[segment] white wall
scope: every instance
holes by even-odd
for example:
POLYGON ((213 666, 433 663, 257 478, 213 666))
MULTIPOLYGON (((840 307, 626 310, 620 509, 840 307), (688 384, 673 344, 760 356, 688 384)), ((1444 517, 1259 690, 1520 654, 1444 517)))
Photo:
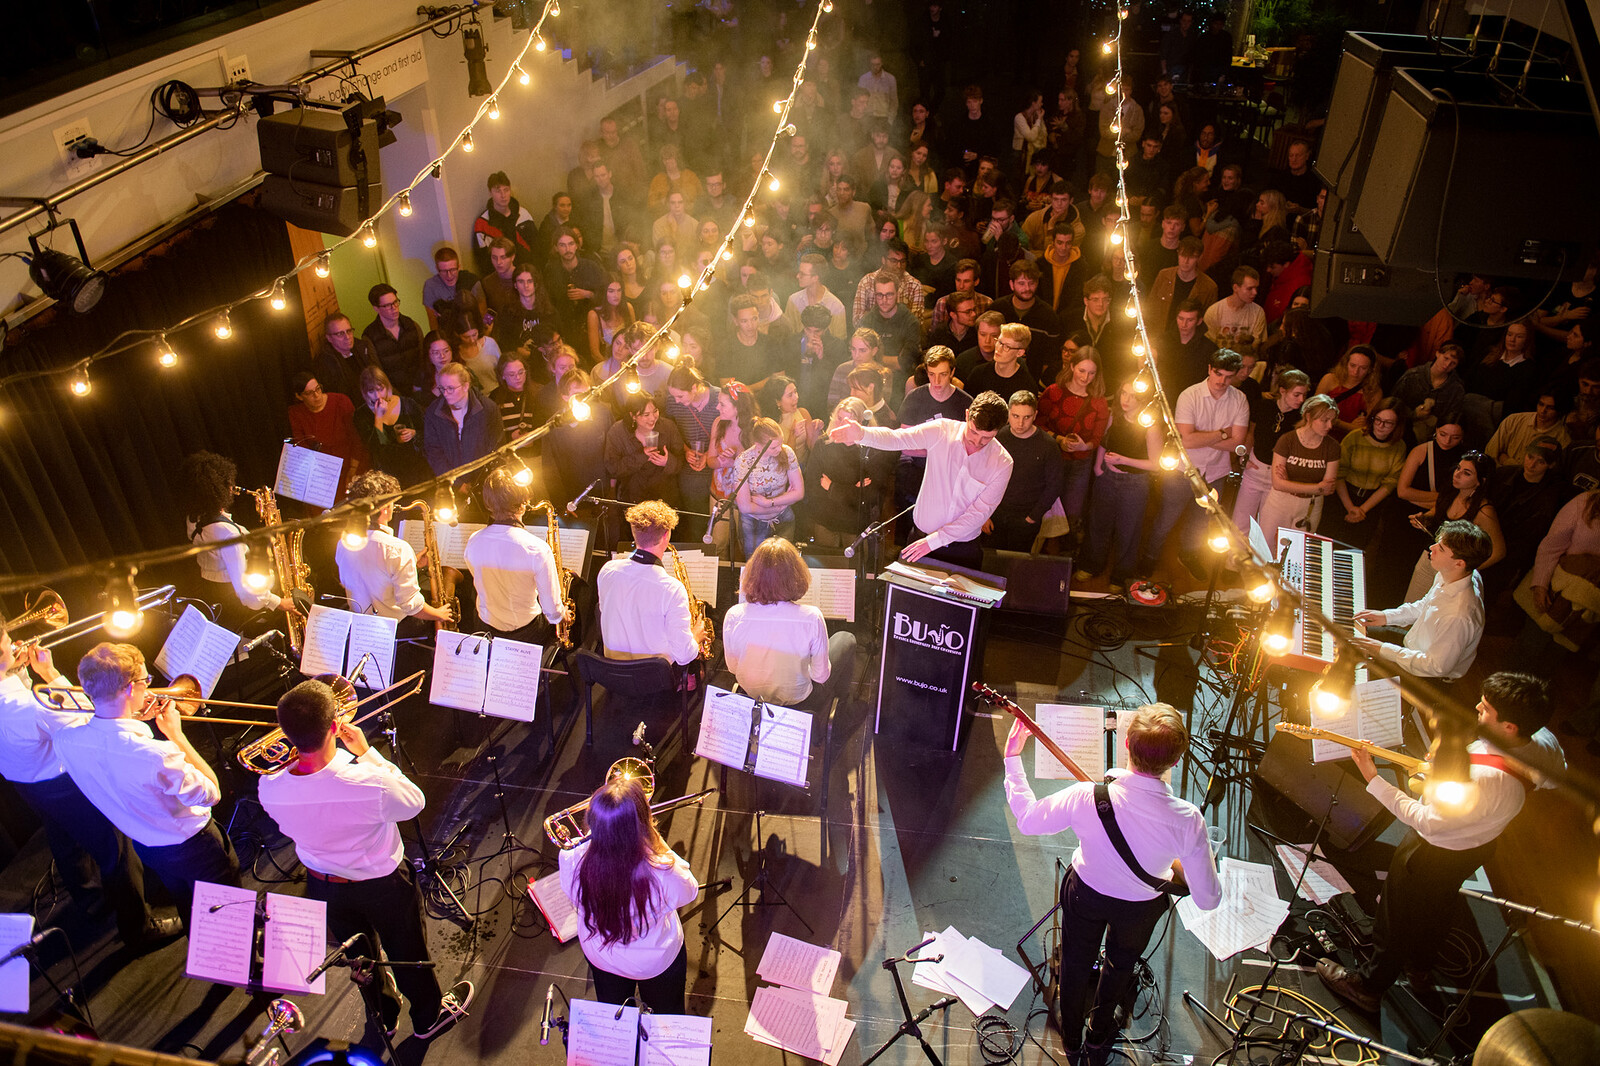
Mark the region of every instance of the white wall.
MULTIPOLYGON (((416 24, 415 7, 392 0, 324 0, 0 120, 0 158, 5 159, 3 194, 48 196, 115 160, 102 156, 69 175, 55 145, 54 130, 82 118, 100 143, 119 149, 137 142, 148 125, 151 89, 173 78, 197 87, 221 85, 227 58, 246 56, 255 82, 279 85, 313 66, 310 50, 356 50, 416 24)), ((431 251, 441 240, 464 244, 486 196, 484 178, 495 169, 510 173, 521 198, 538 217, 577 159, 578 143, 602 118, 678 72, 674 63, 662 62, 627 82, 608 88, 553 52, 530 55, 531 86, 508 85, 499 122, 482 121, 475 134, 476 152, 451 158, 440 182, 426 181, 413 199, 415 213, 410 219, 388 218, 380 228, 380 273, 401 289, 415 317, 421 318, 420 284, 432 270, 431 251)), ((97 261, 260 171, 254 115, 230 129, 210 132, 64 203, 61 216, 77 219, 91 259, 97 261)), ((388 102, 403 115, 398 142, 382 153, 386 190, 397 189, 446 146, 482 101, 466 95, 467 76, 459 35, 443 39, 424 34, 427 82, 388 102)), ((504 20, 484 22, 490 81, 498 84, 525 38, 504 20)), ((18 259, 0 260, 0 306, 8 311, 37 294, 18 259)), ((27 251, 27 233, 43 230, 43 218, 0 235, 0 251, 27 251)), ((177 132, 171 122, 157 118, 152 142, 177 132)), ((59 231, 53 243, 70 252, 70 235, 59 231)), ((369 310, 351 307, 358 320, 369 310)))

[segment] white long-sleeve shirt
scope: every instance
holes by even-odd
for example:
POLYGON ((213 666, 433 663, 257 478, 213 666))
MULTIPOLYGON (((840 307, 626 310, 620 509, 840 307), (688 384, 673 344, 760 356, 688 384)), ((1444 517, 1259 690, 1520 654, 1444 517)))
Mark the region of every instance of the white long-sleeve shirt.
POLYGON ((82 723, 61 729, 53 735, 54 746, 78 788, 115 827, 132 840, 148 847, 180 845, 204 828, 210 819, 210 808, 220 801, 220 789, 188 761, 181 749, 169 740, 157 739, 148 724, 129 718, 112 719, 92 716, 82 723))
POLYGON ((699 658, 699 649, 691 632, 688 591, 654 556, 637 551, 631 556, 606 562, 596 579, 603 642, 608 658, 636 658, 661 655, 682 666, 699 658))
POLYGON ((528 625, 540 611, 553 625, 563 618, 563 603, 553 554, 544 539, 521 526, 495 523, 473 534, 467 541, 463 554, 474 579, 479 617, 493 629, 508 632, 528 625))
POLYGON ((1475 571, 1463 579, 1447 583, 1436 573, 1432 586, 1422 598, 1383 612, 1384 624, 1398 627, 1411 626, 1403 646, 1380 642, 1377 653, 1381 658, 1419 677, 1437 678, 1454 681, 1465 674, 1474 660, 1486 619, 1480 575, 1475 571))
MULTIPOLYGON (((1204 817, 1196 806, 1172 795, 1161 779, 1120 769, 1110 771, 1110 796, 1117 823, 1134 857, 1151 876, 1169 877, 1174 858, 1181 860, 1193 901, 1202 910, 1214 909, 1221 901, 1221 887, 1206 834, 1204 817)), ((1005 794, 1022 834, 1047 835, 1071 829, 1080 843, 1070 862, 1086 885, 1105 896, 1132 901, 1152 900, 1159 894, 1127 868, 1111 841, 1096 811, 1093 782, 1083 782, 1036 800, 1019 756, 1005 758, 1005 794)))
POLYGON ((1011 474, 1012 458, 1004 448, 991 443, 969 456, 964 445, 966 422, 942 418, 898 429, 864 428, 861 444, 881 450, 919 449, 926 452, 926 470, 912 514, 917 528, 927 534, 927 542, 934 548, 976 539, 1002 499, 1011 474))
MULTIPOLYGON (((67 771, 54 749, 50 734, 66 726, 81 724, 91 716, 84 712, 51 711, 41 706, 33 696, 30 674, 25 673, 0 678, 0 777, 14 783, 31 783, 53 779, 67 771)), ((65 686, 71 683, 59 676, 51 686, 65 686)))
POLYGON ((341 538, 334 552, 341 582, 354 611, 399 619, 413 616, 427 604, 418 585, 417 556, 410 544, 394 535, 388 526, 370 531, 367 543, 361 549, 353 551, 345 546, 341 538))
POLYGON ((809 697, 814 683, 826 682, 830 675, 827 626, 821 611, 813 606, 789 602, 766 604, 741 602, 728 609, 722 626, 725 661, 743 689, 756 698, 788 707, 799 703, 809 697))
MULTIPOLYGON (((698 880, 686 861, 675 853, 669 853, 670 865, 650 865, 653 892, 650 908, 632 942, 607 944, 589 926, 578 880, 579 870, 590 844, 586 842, 575 848, 561 851, 558 862, 561 884, 578 911, 578 940, 585 956, 595 967, 622 977, 642 980, 660 975, 671 963, 684 944, 682 925, 676 911, 693 900, 699 892, 698 880)), ((634 915, 635 924, 640 922, 640 915, 634 915)))
POLYGON ((287 768, 260 780, 259 801, 283 832, 295 842, 297 856, 308 869, 324 874, 367 881, 393 873, 405 855, 397 823, 418 815, 426 806, 423 791, 374 748, 357 758, 341 747, 327 766, 313 774, 297 775, 287 768))
MULTIPOLYGON (((246 546, 242 543, 206 551, 196 557, 203 579, 214 583, 231 585, 239 601, 250 610, 278 610, 283 604, 282 598, 271 591, 258 592, 248 587, 244 580, 247 564, 246 546)), ((188 523, 189 536, 193 543, 202 544, 233 538, 247 532, 225 513, 220 521, 210 523, 197 531, 193 522, 188 523)))

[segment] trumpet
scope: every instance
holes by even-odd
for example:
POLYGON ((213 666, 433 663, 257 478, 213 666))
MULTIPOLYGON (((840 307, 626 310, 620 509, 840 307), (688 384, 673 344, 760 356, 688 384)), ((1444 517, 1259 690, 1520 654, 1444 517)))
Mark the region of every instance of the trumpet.
MULTIPOLYGON (((586 818, 591 799, 587 797, 582 801, 548 816, 543 823, 547 838, 563 850, 570 850, 586 842, 589 835, 586 818)), ((635 779, 641 782, 647 801, 653 794, 654 784, 653 771, 648 763, 635 757, 629 756, 616 760, 607 771, 606 785, 621 780, 635 779)), ((718 789, 708 788, 700 792, 655 804, 650 807, 653 816, 702 801, 718 789)))
MULTIPOLYGON (((70 621, 69 613, 59 594, 48 588, 41 588, 30 600, 25 599, 23 613, 5 621, 6 630, 13 633, 26 626, 38 624, 53 632, 68 625, 70 621)), ((29 652, 43 640, 43 636, 27 641, 19 642, 15 649, 15 661, 6 676, 20 673, 30 665, 29 652)))
POLYGON ((270 1002, 267 1010, 268 1024, 253 1044, 245 1059, 245 1066, 277 1066, 280 1059, 280 1050, 273 1044, 279 1037, 293 1034, 305 1026, 303 1014, 296 1004, 285 998, 277 998, 270 1002))

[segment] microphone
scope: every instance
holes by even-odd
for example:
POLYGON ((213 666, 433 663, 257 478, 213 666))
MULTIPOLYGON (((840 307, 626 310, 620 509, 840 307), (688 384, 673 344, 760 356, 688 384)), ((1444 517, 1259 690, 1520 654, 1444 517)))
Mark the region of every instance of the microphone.
POLYGON ((545 999, 541 1022, 540 1045, 547 1045, 548 1043, 554 991, 554 986, 552 982, 547 988, 547 994, 545 999))
POLYGON ((357 942, 365 937, 366 933, 357 933, 346 940, 326 956, 322 963, 307 975, 304 981, 308 984, 313 982, 336 964, 340 960, 345 958, 346 954, 357 942))
POLYGON ((871 533, 872 527, 858 535, 852 543, 845 548, 843 553, 846 558, 853 558, 857 548, 860 545, 866 540, 871 533))
POLYGON ((245 657, 274 638, 282 638, 283 634, 278 630, 274 629, 265 632, 245 643, 243 650, 245 657))
POLYGON ((706 531, 702 538, 703 543, 709 545, 714 542, 714 528, 728 507, 728 502, 725 498, 714 502, 713 507, 706 531))
POLYGON ((366 664, 372 660, 372 654, 370 651, 363 653, 349 679, 354 683, 364 683, 366 679, 366 664))
POLYGON ((1233 450, 1235 455, 1242 459, 1248 458, 1249 450, 1245 444, 1239 444, 1233 450))
POLYGON ((569 514, 574 514, 581 503, 586 498, 601 484, 602 478, 597 478, 588 485, 577 497, 567 504, 566 509, 569 514))
POLYGON ((53 933, 61 932, 60 928, 50 927, 40 931, 27 940, 12 949, 0 957, 0 967, 31 952, 53 933))

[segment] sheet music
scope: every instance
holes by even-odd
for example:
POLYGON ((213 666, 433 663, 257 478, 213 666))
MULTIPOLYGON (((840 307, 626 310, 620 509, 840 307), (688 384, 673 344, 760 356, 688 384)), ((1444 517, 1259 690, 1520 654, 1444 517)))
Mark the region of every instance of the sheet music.
POLYGON ((308 614, 302 646, 300 672, 309 677, 324 674, 343 674, 346 646, 354 616, 352 612, 314 604, 308 614))
POLYGON ((856 593, 856 575, 854 569, 838 569, 810 567, 811 585, 799 602, 817 607, 826 618, 843 620, 854 623, 855 619, 856 593))
POLYGON ((967 575, 951 573, 936 569, 896 560, 884 567, 880 576, 893 579, 922 591, 946 594, 963 601, 993 607, 1004 601, 1005 590, 995 585, 977 580, 967 575))
POLYGON ((190 978, 245 987, 249 983, 254 936, 256 892, 198 880, 195 885, 188 940, 185 973, 190 978))
MULTIPOLYGON (((1118 709, 1115 713, 1116 723, 1114 749, 1114 767, 1121 769, 1130 769, 1130 764, 1127 749, 1127 731, 1134 715, 1138 712, 1134 710, 1118 709)), ((1172 780, 1172 768, 1162 774, 1162 780, 1170 786, 1172 780)))
POLYGON ((766 706, 760 712, 759 734, 753 771, 756 775, 800 787, 808 787, 808 767, 812 722, 811 713, 789 708, 766 706))
POLYGON ((474 712, 483 709, 490 655, 490 641, 486 638, 450 631, 437 632, 429 697, 429 702, 436 705, 474 712))
MULTIPOLYGON (((1346 880, 1330 863, 1319 858, 1310 861, 1310 869, 1306 871, 1298 895, 1317 905, 1326 905, 1335 895, 1354 891, 1346 880)), ((1293 883, 1298 879, 1309 858, 1307 851, 1291 845, 1279 844, 1274 849, 1293 883)))
MULTIPOLYGON (((1103 779, 1105 771, 1105 708, 1092 706, 1045 704, 1035 705, 1034 717, 1045 733, 1093 780, 1103 779)), ((1078 779, 1042 744, 1035 744, 1034 778, 1039 779, 1078 779)))
POLYGON ((1289 913, 1289 904, 1278 897, 1275 876, 1270 866, 1226 858, 1218 864, 1223 896, 1218 907, 1211 911, 1201 911, 1190 896, 1181 898, 1177 905, 1178 913, 1186 929, 1195 935, 1219 961, 1245 950, 1268 944, 1289 913))
MULTIPOLYGON (((487 524, 463 522, 453 526, 441 521, 434 521, 434 532, 439 550, 441 565, 464 571, 468 569, 463 553, 467 540, 476 532, 485 528, 487 524)), ((400 523, 399 536, 410 544, 420 559, 425 554, 426 546, 422 521, 418 519, 406 519, 400 523)))
MULTIPOLYGON (((591 531, 580 526, 558 524, 558 542, 564 567, 579 575, 583 573, 590 546, 591 531)), ((548 523, 533 527, 536 534, 548 544, 548 523)))
POLYGON ((640 1044, 640 1066, 709 1066, 712 1043, 713 1021, 710 1017, 646 1013, 642 1019, 642 1028, 645 1038, 640 1044))
POLYGON ((825 995, 829 993, 834 983, 842 957, 839 951, 823 946, 815 945, 775 932, 770 935, 757 968, 758 976, 772 983, 825 995))
POLYGON ((170 680, 184 673, 194 676, 200 685, 202 695, 210 697, 223 670, 231 660, 241 638, 236 634, 210 621, 193 603, 187 605, 168 635, 152 665, 170 680))
POLYGON ((394 680, 394 664, 398 619, 368 614, 352 614, 344 675, 348 678, 366 653, 372 655, 366 666, 366 681, 357 683, 360 687, 373 691, 384 688, 394 680))
POLYGON ((848 1045, 855 1031, 856 1023, 848 1018, 842 1018, 838 1027, 832 1039, 832 1047, 822 1060, 826 1066, 839 1066, 843 1051, 848 1045))
POLYGON ((823 1059, 838 1036, 846 1007, 845 1001, 786 987, 763 986, 755 990, 745 1028, 747 1033, 759 1041, 814 1059, 823 1059))
POLYGON ((576 998, 570 1002, 567 1062, 569 1066, 635 1066, 638 1041, 639 1009, 633 1006, 622 1006, 620 1018, 616 1016, 619 1009, 615 1006, 576 998))
POLYGON ((327 952, 327 902, 308 898, 268 892, 264 942, 263 987, 272 991, 325 994, 326 972, 308 985, 303 978, 321 963, 327 952))
POLYGON ((326 509, 335 504, 344 459, 338 456, 294 445, 286 442, 283 446, 274 487, 275 494, 326 509))
MULTIPOLYGON (((1404 745, 1400 683, 1394 678, 1380 678, 1355 685, 1352 690, 1352 698, 1343 714, 1335 718, 1318 718, 1312 723, 1318 727, 1356 739, 1363 739, 1381 747, 1398 750, 1404 745)), ((1325 739, 1312 739, 1312 762, 1316 763, 1351 758, 1351 748, 1338 742, 1325 739)))
MULTIPOLYGON (((18 957, 0 966, 0 1012, 27 1014, 30 1008, 30 964, 27 958, 18 957)), ((33 934, 34 917, 27 913, 0 913, 0 952, 9 952, 30 940, 33 934)))
MULTIPOLYGON (((933 940, 915 953, 918 957, 929 961, 918 962, 913 969, 913 983, 960 999, 975 1016, 981 1016, 995 1006, 994 1002, 964 983, 954 979, 950 974, 944 961, 935 962, 931 960, 947 953, 948 945, 966 940, 954 926, 949 926, 941 933, 923 933, 923 940, 933 940)), ((986 947, 991 953, 1000 950, 986 947)))
POLYGON ((578 916, 575 906, 561 885, 559 870, 530 882, 529 891, 558 941, 565 943, 575 938, 578 933, 578 916))
POLYGON ((1028 971, 975 937, 968 937, 965 941, 953 938, 944 944, 945 957, 944 964, 949 978, 970 987, 987 999, 1008 1010, 1029 979, 1028 971))
POLYGON ((491 644, 485 692, 481 709, 486 713, 498 717, 532 723, 535 715, 543 652, 542 646, 497 637, 491 644))
POLYGON ((712 685, 707 687, 699 734, 695 748, 695 754, 719 764, 742 770, 748 756, 754 701, 747 696, 730 692, 712 685))

